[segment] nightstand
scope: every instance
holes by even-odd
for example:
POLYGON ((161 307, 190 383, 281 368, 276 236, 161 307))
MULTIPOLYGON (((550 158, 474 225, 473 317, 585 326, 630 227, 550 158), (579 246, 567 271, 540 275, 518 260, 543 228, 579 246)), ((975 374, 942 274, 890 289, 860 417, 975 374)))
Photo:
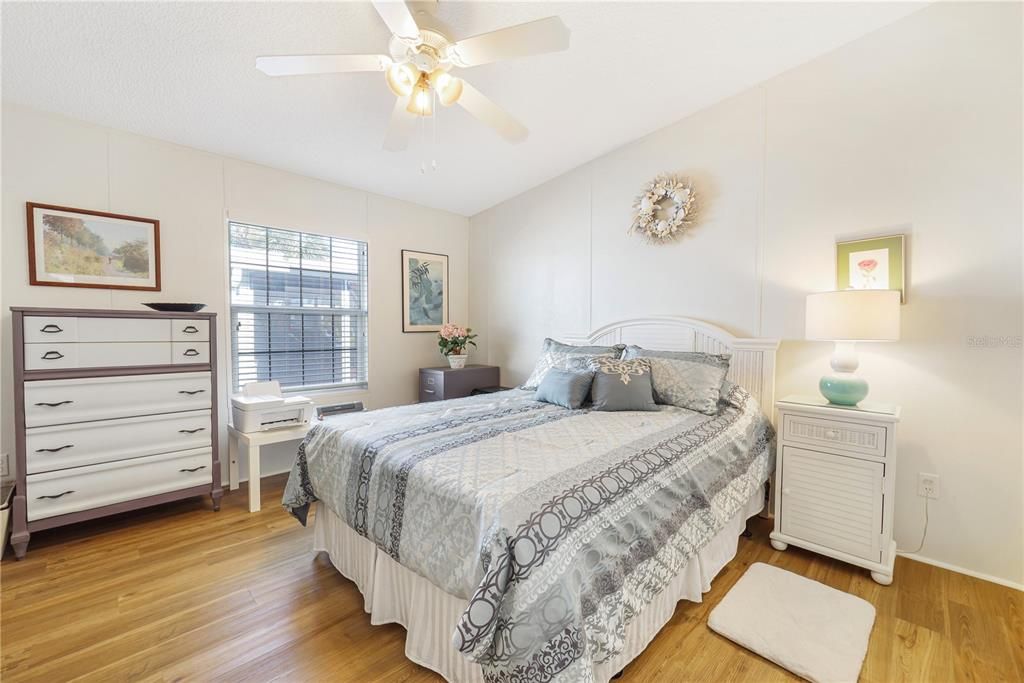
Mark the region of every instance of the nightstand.
POLYGON ((778 435, 774 529, 770 535, 772 547, 784 551, 790 544, 869 569, 874 580, 884 586, 892 582, 896 550, 893 527, 896 444, 896 429, 900 416, 900 408, 864 402, 858 407, 837 406, 817 397, 790 396, 776 403, 778 435))
POLYGON ((481 365, 468 365, 463 368, 437 367, 419 369, 419 401, 424 402, 466 397, 476 390, 500 385, 500 371, 497 366, 481 365))

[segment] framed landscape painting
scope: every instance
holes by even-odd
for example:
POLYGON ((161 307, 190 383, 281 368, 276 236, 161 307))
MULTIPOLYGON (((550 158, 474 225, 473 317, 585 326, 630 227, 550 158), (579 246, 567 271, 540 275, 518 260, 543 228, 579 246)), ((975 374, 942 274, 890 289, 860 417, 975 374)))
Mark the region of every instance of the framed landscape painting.
POLYGON ((27 206, 27 217, 30 284, 36 285, 160 291, 159 220, 29 202, 27 206))
POLYGON ((403 302, 403 332, 437 332, 448 320, 448 257, 444 255, 406 250, 402 250, 403 302))
POLYGON ((836 290, 857 289, 888 289, 900 291, 902 304, 906 302, 905 279, 905 235, 895 235, 883 237, 836 243, 836 290))

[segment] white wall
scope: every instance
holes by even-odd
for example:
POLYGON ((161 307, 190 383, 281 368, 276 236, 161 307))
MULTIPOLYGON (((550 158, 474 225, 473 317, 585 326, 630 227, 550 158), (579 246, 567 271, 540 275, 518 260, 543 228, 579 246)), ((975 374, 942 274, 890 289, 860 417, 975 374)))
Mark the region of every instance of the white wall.
POLYGON ((482 335, 488 360, 502 366, 506 385, 525 379, 544 336, 584 332, 616 319, 652 314, 680 314, 705 319, 742 334, 782 338, 776 395, 816 392, 816 380, 827 368, 828 344, 802 342, 804 294, 834 288, 834 244, 838 239, 908 232, 909 301, 903 308, 903 339, 897 344, 862 345, 861 370, 872 384, 872 399, 904 406, 899 436, 896 533, 900 549, 916 546, 923 524, 923 499, 916 496, 917 472, 939 473, 943 496, 931 505, 931 525, 923 556, 1005 581, 1024 585, 1024 504, 1022 500, 1022 353, 1020 347, 969 348, 967 337, 1022 335, 1021 5, 939 3, 471 218, 470 322, 482 335), (627 234, 632 200, 646 181, 661 171, 683 171, 697 179, 705 208, 701 224, 677 244, 653 247, 627 234))
MULTIPOLYGON (((259 224, 367 240, 369 249, 369 390, 316 395, 317 401, 362 400, 370 409, 416 401, 418 367, 440 364, 433 334, 402 334, 400 250, 406 248, 450 255, 450 314, 454 320, 467 320, 468 220, 464 217, 115 130, 105 128, 5 103, 2 124, 2 276, 0 282, 3 312, 2 449, 13 454, 10 306, 47 306, 130 309, 152 300, 205 302, 219 317, 222 410, 227 410, 230 335, 227 302, 226 217, 259 224), (161 221, 162 292, 144 292, 28 286, 25 201, 41 202, 156 218, 161 221)), ((263 473, 287 470, 296 450, 293 445, 264 452, 263 473)), ((221 458, 226 469, 226 447, 221 458)), ((242 462, 242 479, 248 477, 242 462)))

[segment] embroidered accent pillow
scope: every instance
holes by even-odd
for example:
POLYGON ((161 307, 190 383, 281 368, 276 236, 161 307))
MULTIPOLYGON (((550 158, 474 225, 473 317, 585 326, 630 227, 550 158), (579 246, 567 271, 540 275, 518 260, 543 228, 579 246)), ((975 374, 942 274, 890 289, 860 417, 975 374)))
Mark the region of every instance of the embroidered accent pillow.
POLYGON ((589 370, 583 372, 555 369, 548 371, 538 388, 535 395, 535 400, 565 407, 574 410, 580 408, 586 400, 590 392, 594 372, 589 370))
POLYGON ((577 346, 561 343, 549 338, 544 340, 541 354, 537 361, 534 369, 530 376, 521 388, 527 390, 536 390, 549 370, 555 368, 564 370, 568 369, 568 360, 575 358, 584 358, 592 356, 610 356, 619 358, 626 345, 602 346, 577 346))
POLYGON ((630 345, 622 356, 627 359, 642 358, 648 360, 651 366, 652 384, 656 401, 692 410, 709 415, 717 414, 722 385, 729 370, 730 356, 697 352, 653 351, 630 345))
POLYGON ((659 410, 654 400, 651 380, 652 376, 650 362, 646 359, 623 360, 613 357, 600 357, 590 357, 589 366, 595 373, 591 389, 591 398, 594 410, 603 411, 654 411, 659 410))

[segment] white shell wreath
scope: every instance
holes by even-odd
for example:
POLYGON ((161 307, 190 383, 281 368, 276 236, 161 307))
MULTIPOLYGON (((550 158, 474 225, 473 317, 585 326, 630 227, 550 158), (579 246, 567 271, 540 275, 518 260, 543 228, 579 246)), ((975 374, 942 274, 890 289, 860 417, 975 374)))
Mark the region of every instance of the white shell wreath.
POLYGON ((695 222, 697 203, 693 184, 689 179, 669 174, 661 174, 654 179, 637 198, 633 207, 635 214, 629 233, 639 233, 651 243, 666 243, 676 238, 695 222))

